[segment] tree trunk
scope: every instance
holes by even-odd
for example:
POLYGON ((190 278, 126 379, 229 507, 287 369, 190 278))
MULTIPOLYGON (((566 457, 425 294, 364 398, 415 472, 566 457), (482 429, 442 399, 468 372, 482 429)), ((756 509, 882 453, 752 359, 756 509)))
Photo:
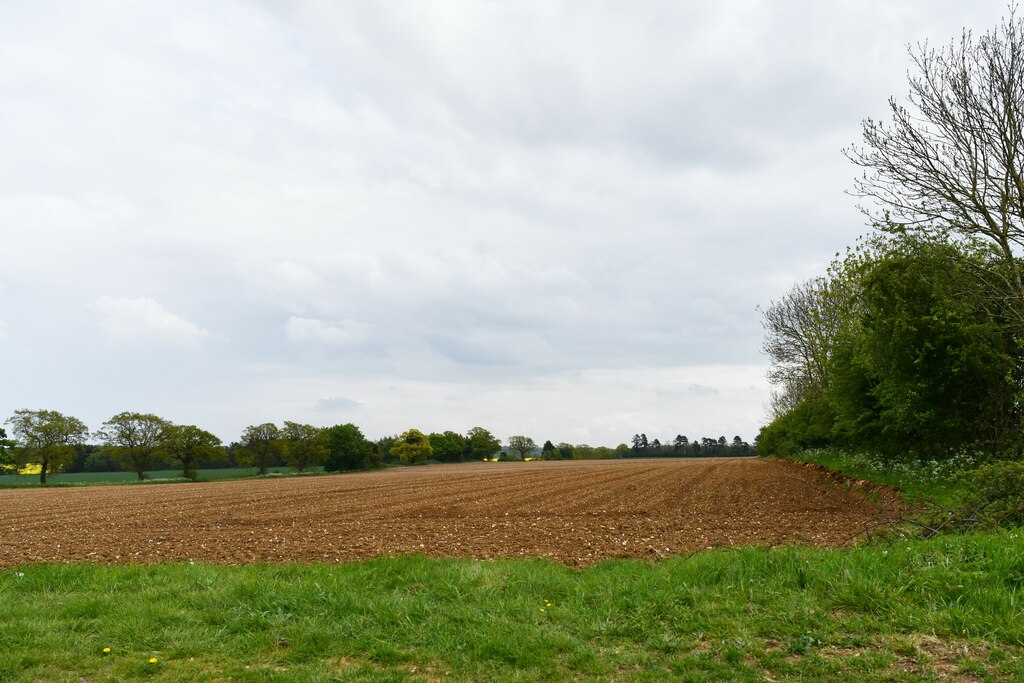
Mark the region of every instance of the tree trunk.
POLYGON ((41 485, 45 485, 47 483, 46 476, 48 465, 48 461, 45 457, 41 462, 40 483, 41 485))
POLYGON ((144 470, 140 468, 136 470, 139 482, 144 480, 144 470))

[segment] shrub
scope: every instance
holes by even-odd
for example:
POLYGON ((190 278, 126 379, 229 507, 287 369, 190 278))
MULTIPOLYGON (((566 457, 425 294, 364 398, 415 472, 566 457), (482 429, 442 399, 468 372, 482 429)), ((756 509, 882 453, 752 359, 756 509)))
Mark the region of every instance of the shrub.
POLYGON ((967 507, 975 512, 982 524, 993 527, 1004 526, 1016 526, 1024 524, 1024 461, 998 461, 962 474, 962 480, 968 493, 967 507))

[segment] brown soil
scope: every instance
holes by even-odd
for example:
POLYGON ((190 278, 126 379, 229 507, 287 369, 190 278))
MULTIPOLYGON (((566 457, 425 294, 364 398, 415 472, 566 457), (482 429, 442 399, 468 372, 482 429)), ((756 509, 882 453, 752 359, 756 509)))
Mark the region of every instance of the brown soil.
POLYGON ((13 490, 0 490, 0 567, 40 561, 155 562, 189 560, 226 563, 347 560, 402 553, 481 558, 520 556, 546 557, 581 566, 609 557, 653 558, 717 546, 766 545, 796 542, 827 547, 843 544, 879 512, 877 504, 816 471, 785 462, 748 459, 700 459, 458 464, 331 476, 209 483, 13 490))

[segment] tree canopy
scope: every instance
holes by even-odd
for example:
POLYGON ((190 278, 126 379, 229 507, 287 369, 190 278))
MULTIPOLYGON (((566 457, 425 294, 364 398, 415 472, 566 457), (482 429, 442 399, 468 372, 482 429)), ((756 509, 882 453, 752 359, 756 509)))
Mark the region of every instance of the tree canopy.
POLYGON ((135 412, 122 412, 110 418, 96 434, 103 442, 109 453, 127 469, 135 471, 140 481, 145 478, 145 471, 152 468, 164 443, 166 430, 170 423, 166 420, 153 414, 146 414, 135 412))
POLYGON ((240 463, 257 468, 259 475, 265 475, 272 464, 280 456, 283 446, 280 429, 273 423, 264 423, 247 427, 243 433, 240 443, 241 447, 238 459, 240 463))
POLYGON ((171 424, 164 429, 164 447, 169 458, 181 465, 183 476, 192 479, 197 479, 196 464, 203 460, 216 460, 222 453, 221 440, 213 434, 194 425, 175 425, 171 424))
POLYGON ((508 442, 509 448, 517 453, 520 459, 524 459, 528 454, 537 448, 537 445, 531 437, 519 435, 509 437, 508 442))
POLYGON ((411 428, 399 436, 391 450, 403 463, 410 464, 422 463, 431 456, 433 451, 429 439, 418 429, 411 428))
POLYGON ((372 444, 366 440, 358 426, 350 423, 328 427, 325 432, 327 453, 325 459, 324 466, 327 471, 336 471, 364 469, 367 465, 367 460, 371 452, 372 444))
POLYGON ((26 409, 17 411, 5 423, 11 427, 12 433, 19 448, 22 462, 38 462, 40 466, 40 483, 45 484, 48 473, 56 473, 74 456, 74 447, 83 443, 89 436, 88 427, 80 420, 53 410, 31 410, 26 409))
POLYGON ((468 431, 467 436, 468 445, 467 449, 469 458, 477 460, 485 460, 492 457, 501 451, 501 441, 485 428, 479 427, 474 427, 468 431))
POLYGON ((980 243, 940 239, 936 236, 904 232, 888 236, 876 235, 832 265, 829 286, 815 290, 821 297, 836 284, 856 298, 856 306, 846 306, 843 322, 826 336, 816 335, 807 343, 822 345, 822 380, 812 392, 803 384, 787 384, 789 375, 782 373, 783 391, 795 392, 758 438, 762 452, 782 452, 833 444, 891 454, 906 453, 936 458, 966 446, 992 452, 1005 451, 1019 441, 1018 389, 1017 380, 1019 347, 987 292, 984 274, 1006 266, 992 251, 980 243))
MULTIPOLYGON (((890 122, 868 119, 863 122, 863 144, 846 150, 847 156, 865 172, 855 183, 856 194, 873 201, 877 207, 864 209, 880 224, 911 225, 920 230, 949 229, 966 237, 981 237, 997 247, 999 254, 1011 265, 1015 263, 1014 248, 1024 247, 1024 25, 1014 10, 994 29, 976 36, 965 29, 960 39, 938 48, 926 43, 910 48, 909 92, 904 105, 895 98, 889 99, 890 122)), ((1014 279, 1019 291, 1020 278, 1014 279)))
POLYGON ((432 433, 428 437, 433 453, 433 457, 437 460, 443 462, 458 462, 463 460, 467 446, 467 439, 459 433, 452 431, 446 431, 442 433, 432 433))
POLYGON ((283 441, 283 458, 288 465, 302 472, 311 467, 323 464, 328 452, 325 429, 307 424, 285 421, 281 434, 283 441))

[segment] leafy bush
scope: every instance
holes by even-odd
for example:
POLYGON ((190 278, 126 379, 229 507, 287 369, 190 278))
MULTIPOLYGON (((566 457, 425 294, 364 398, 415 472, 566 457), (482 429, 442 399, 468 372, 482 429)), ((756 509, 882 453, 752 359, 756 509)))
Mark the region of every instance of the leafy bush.
POLYGON ((981 524, 994 527, 1005 526, 1018 526, 1024 524, 1024 461, 998 461, 963 474, 961 478, 969 497, 964 507, 973 511, 981 524))
POLYGON ((826 397, 810 396, 801 401, 794 409, 776 418, 768 425, 762 428, 756 442, 758 453, 762 455, 792 455, 807 449, 821 448, 829 445, 834 416, 826 397))

